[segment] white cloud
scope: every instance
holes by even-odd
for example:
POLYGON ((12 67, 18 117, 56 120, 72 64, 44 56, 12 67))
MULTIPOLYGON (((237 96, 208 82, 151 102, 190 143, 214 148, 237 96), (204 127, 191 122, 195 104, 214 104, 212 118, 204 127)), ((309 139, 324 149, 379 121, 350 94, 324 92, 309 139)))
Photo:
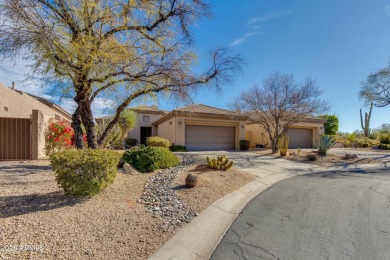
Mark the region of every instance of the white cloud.
POLYGON ((237 39, 236 39, 230 43, 230 46, 236 46, 240 45, 246 41, 246 40, 255 35, 260 34, 260 32, 249 32, 247 33, 241 37, 237 39))
POLYGON ((293 11, 287 10, 286 11, 276 12, 272 12, 265 14, 264 15, 251 18, 246 24, 246 25, 250 25, 258 23, 265 22, 265 21, 280 17, 285 16, 291 13, 293 11))

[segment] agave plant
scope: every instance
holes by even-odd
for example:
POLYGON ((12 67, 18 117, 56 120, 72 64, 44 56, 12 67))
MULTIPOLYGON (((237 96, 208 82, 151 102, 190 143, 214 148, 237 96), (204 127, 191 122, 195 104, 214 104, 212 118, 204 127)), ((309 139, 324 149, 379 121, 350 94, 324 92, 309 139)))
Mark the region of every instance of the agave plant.
POLYGON ((318 150, 318 154, 321 155, 325 156, 327 155, 327 151, 336 144, 336 140, 334 136, 326 135, 322 135, 315 143, 316 146, 318 150))

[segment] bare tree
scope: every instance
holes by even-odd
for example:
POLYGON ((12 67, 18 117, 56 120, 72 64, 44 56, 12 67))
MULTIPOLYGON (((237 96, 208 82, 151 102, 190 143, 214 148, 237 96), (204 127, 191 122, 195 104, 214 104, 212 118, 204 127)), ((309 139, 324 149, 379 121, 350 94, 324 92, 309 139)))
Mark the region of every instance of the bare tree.
POLYGON ((190 69, 196 60, 196 54, 192 51, 190 25, 199 18, 209 14, 208 6, 201 0, 167 0, 145 1, 114 0, 110 1, 100 0, 3 0, 0 4, 0 54, 5 58, 14 58, 19 55, 34 62, 32 71, 49 79, 59 82, 62 90, 72 95, 78 106, 73 115, 72 126, 75 130, 77 147, 82 148, 83 144, 81 123, 85 126, 89 147, 96 148, 102 144, 117 123, 122 112, 132 101, 143 96, 154 96, 161 92, 168 93, 181 98, 189 98, 192 89, 204 86, 221 88, 221 84, 229 81, 234 74, 240 70, 241 59, 230 55, 222 48, 211 53, 211 67, 202 74, 196 74, 190 69), (115 114, 98 141, 91 106, 97 97, 109 97, 114 94, 123 98, 118 99, 115 114))
POLYGON ((301 121, 304 118, 322 113, 327 109, 327 105, 324 101, 320 99, 321 91, 316 85, 316 81, 310 78, 306 78, 302 83, 297 83, 292 74, 284 74, 277 72, 265 77, 261 87, 256 86, 246 91, 243 91, 235 101, 233 107, 243 113, 248 115, 250 119, 262 126, 268 134, 272 145, 272 152, 275 153, 278 151, 278 141, 287 131, 290 126, 301 121))
POLYGON ((367 106, 370 106, 372 102, 372 104, 377 107, 384 107, 390 105, 390 66, 380 70, 376 72, 369 75, 365 81, 361 83, 361 88, 359 94, 360 98, 362 98, 367 106))

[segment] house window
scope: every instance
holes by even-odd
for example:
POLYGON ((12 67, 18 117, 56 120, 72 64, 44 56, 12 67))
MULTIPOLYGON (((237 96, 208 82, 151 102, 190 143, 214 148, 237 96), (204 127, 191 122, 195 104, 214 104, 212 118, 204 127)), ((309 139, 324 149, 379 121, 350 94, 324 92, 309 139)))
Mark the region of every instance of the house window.
POLYGON ((8 107, 4 107, 4 111, 8 111, 8 107))
POLYGON ((143 116, 143 122, 149 122, 150 119, 149 116, 143 116))
POLYGON ((57 115, 55 115, 55 120, 60 121, 61 121, 61 117, 57 115))

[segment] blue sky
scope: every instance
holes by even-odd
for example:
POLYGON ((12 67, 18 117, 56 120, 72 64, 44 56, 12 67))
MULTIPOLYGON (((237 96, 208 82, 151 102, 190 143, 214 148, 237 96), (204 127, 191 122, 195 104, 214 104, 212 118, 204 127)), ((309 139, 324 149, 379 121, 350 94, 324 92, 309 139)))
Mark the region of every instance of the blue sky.
MULTIPOLYGON (((302 80, 305 76, 310 76, 316 79, 319 86, 324 92, 323 98, 329 102, 331 106, 330 112, 340 117, 340 131, 352 131, 360 128, 359 110, 363 106, 358 97, 360 82, 364 80, 368 74, 387 65, 390 60, 390 1, 370 0, 296 0, 292 1, 278 0, 225 0, 212 2, 213 18, 204 20, 195 27, 196 46, 200 53, 205 53, 207 49, 217 46, 230 46, 234 52, 240 54, 245 59, 245 63, 242 74, 216 98, 216 94, 205 91, 195 97, 195 102, 225 108, 228 104, 241 90, 260 84, 266 75, 275 71, 286 73, 293 73, 297 80, 302 80)), ((380 109, 375 107, 372 114, 371 127, 377 127, 384 123, 390 123, 389 116, 390 108, 380 109)), ((173 106, 165 105, 169 109, 173 106)))
MULTIPOLYGON (((210 49, 220 46, 230 47, 232 52, 241 55, 245 61, 242 74, 235 79, 230 86, 226 86, 221 94, 211 91, 200 91, 194 98, 195 103, 201 103, 222 108, 228 108, 228 104, 244 89, 261 84, 262 80, 267 74, 277 71, 284 73, 293 73, 298 81, 309 75, 316 79, 319 86, 324 92, 323 98, 329 101, 331 108, 330 113, 335 113, 340 119, 340 131, 352 131, 360 128, 359 110, 363 106, 358 97, 359 86, 369 73, 388 65, 390 58, 390 1, 374 0, 260 0, 224 0, 222 1, 210 1, 213 14, 212 19, 203 19, 194 27, 195 47, 201 57, 210 49)), ((23 74, 27 72, 24 62, 19 62, 13 67, 7 62, 0 62, 0 81, 8 85, 14 80, 19 88, 23 89, 23 74)), ((374 108, 371 125, 374 129, 383 123, 389 123, 390 108, 374 108)), ((160 99, 159 106, 165 109, 174 109, 177 105, 160 99)), ((94 105, 95 111, 102 109, 106 105, 102 99, 94 105)), ((29 87, 28 91, 45 95, 42 89, 29 87)), ((69 102, 63 100, 61 104, 67 108, 72 107, 69 102)), ((197 68, 202 69, 205 64, 201 58, 197 68)))

